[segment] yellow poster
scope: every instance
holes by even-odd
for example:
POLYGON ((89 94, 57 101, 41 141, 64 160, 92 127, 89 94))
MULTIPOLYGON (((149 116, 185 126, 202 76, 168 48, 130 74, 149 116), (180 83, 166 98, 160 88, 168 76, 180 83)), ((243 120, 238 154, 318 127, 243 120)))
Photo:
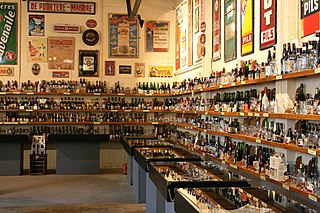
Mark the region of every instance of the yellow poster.
POLYGON ((172 66, 149 66, 148 69, 149 77, 172 77, 172 66))
POLYGON ((46 38, 42 38, 36 37, 38 38, 32 38, 28 39, 27 46, 27 52, 28 50, 27 58, 27 62, 46 62, 47 60, 47 42, 46 38))
POLYGON ((253 53, 254 49, 253 36, 253 17, 254 13, 253 0, 241 0, 241 54, 242 56, 247 55, 251 53, 253 53))

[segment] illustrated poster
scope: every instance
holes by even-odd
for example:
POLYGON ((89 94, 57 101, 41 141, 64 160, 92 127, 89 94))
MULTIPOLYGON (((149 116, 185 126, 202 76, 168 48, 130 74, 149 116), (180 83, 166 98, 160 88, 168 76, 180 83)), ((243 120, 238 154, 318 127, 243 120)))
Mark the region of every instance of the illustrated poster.
POLYGON ((254 52, 254 7, 253 0, 241 0, 241 54, 242 56, 247 55, 254 52))
POLYGON ((43 15, 29 15, 29 36, 44 36, 45 34, 45 16, 43 15))
POLYGON ((214 0, 213 5, 213 45, 213 52, 212 50, 213 56, 212 54, 213 61, 219 60, 221 57, 221 0, 214 0))
POLYGON ((145 23, 146 33, 146 51, 149 52, 168 52, 169 48, 169 22, 167 21, 148 21, 145 23))
POLYGON ((134 76, 137 77, 145 77, 145 63, 135 63, 135 71, 134 76))
POLYGON ((28 48, 27 61, 28 62, 46 62, 47 60, 47 40, 44 38, 36 37, 38 38, 32 38, 28 39, 27 50, 28 48))
POLYGON ((109 14, 109 57, 128 58, 138 58, 138 24, 136 20, 130 21, 128 19, 128 15, 122 14, 109 14))
POLYGON ((260 50, 262 50, 270 47, 276 44, 277 39, 276 28, 276 13, 277 9, 276 4, 277 0, 260 0, 260 50))
POLYGON ((188 34, 187 29, 188 31, 188 17, 187 2, 182 2, 176 11, 176 70, 178 70, 187 66, 188 56, 187 45, 188 47, 188 37, 187 39, 188 34))
POLYGON ((108 76, 114 76, 115 74, 115 61, 105 61, 105 75, 108 76))
POLYGON ((172 77, 172 66, 149 66, 148 69, 149 77, 172 77))
POLYGON ((227 62, 236 59, 237 55, 236 43, 237 39, 236 34, 237 36, 236 29, 237 29, 236 22, 236 16, 237 18, 236 9, 236 1, 234 0, 225 0, 224 5, 224 35, 225 33, 224 40, 224 61, 227 62))
MULTIPOLYGON (((188 0, 188 38, 193 38, 193 0, 188 0)), ((193 64, 193 39, 188 39, 188 63, 187 61, 188 66, 192 66, 193 64)))
POLYGON ((300 14, 301 22, 300 20, 302 31, 302 37, 307 36, 314 33, 318 30, 320 30, 320 10, 319 6, 320 6, 318 1, 302 0, 300 2, 300 6, 301 16, 300 14))
POLYGON ((48 40, 48 48, 47 52, 48 56, 48 69, 52 69, 73 70, 74 68, 75 43, 75 38, 73 37, 49 37, 48 40))

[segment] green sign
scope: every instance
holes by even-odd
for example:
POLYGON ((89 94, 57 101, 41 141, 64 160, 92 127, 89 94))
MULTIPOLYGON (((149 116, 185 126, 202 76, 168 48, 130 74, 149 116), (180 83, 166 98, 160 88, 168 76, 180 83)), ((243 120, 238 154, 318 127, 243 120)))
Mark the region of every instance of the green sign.
POLYGON ((236 9, 236 1, 234 0, 225 0, 224 7, 224 31, 225 29, 224 36, 224 58, 225 62, 232 61, 230 60, 236 59, 237 55, 236 42, 236 28, 237 30, 236 21, 236 16, 237 18, 236 9))
POLYGON ((17 15, 18 17, 17 10, 17 4, 15 3, 7 3, 3 2, 1 3, 0 4, 0 65, 2 65, 7 64, 5 65, 11 64, 9 65, 17 64, 17 15))

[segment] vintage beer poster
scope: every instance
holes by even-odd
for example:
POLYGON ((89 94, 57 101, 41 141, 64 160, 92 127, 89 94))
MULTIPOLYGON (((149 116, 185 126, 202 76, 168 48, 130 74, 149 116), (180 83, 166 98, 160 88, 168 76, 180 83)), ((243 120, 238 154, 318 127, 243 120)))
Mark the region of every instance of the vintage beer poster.
POLYGON ((254 7, 253 0, 241 0, 241 50, 241 56, 244 56, 254 52, 254 7))
POLYGON ((95 13, 96 7, 96 3, 94 2, 68 1, 53 1, 45 0, 47 1, 37 0, 28 0, 28 12, 49 13, 60 13, 77 14, 81 14, 94 15, 95 13))
POLYGON ((47 42, 48 48, 47 52, 48 56, 48 69, 63 70, 73 70, 74 68, 75 43, 75 38, 73 37, 48 37, 48 44, 47 42))
POLYGON ((236 21, 236 16, 237 18, 236 10, 237 6, 236 5, 236 1, 234 0, 225 0, 224 7, 224 57, 224 61, 227 62, 236 59, 237 55, 237 37, 236 28, 237 30, 236 21))
POLYGON ((149 77, 172 77, 172 66, 149 66, 148 69, 149 77))
MULTIPOLYGON (((193 0, 188 0, 188 38, 193 38, 193 0)), ((187 61, 188 66, 192 66, 193 64, 193 39, 188 39, 188 63, 187 61)))
POLYGON ((169 22, 167 21, 148 21, 145 23, 146 33, 146 52, 168 52, 169 48, 169 22))
POLYGON ((276 28, 276 13, 277 9, 276 4, 277 0, 260 0, 260 50, 262 50, 270 47, 276 44, 277 39, 276 28))
POLYGON ((145 63, 135 63, 135 71, 134 76, 137 77, 145 77, 145 63))
POLYGON ((27 58, 27 62, 46 62, 47 60, 47 42, 46 38, 36 37, 38 38, 32 38, 28 39, 27 46, 27 52, 28 50, 27 58))
POLYGON ((214 0, 213 5, 213 24, 213 40, 212 44, 213 46, 212 57, 213 61, 219 60, 221 57, 221 0, 214 0))
POLYGON ((119 65, 119 74, 131 74, 132 69, 131 65, 119 65))
POLYGON ((188 31, 188 13, 187 2, 183 2, 178 8, 176 11, 176 21, 177 19, 176 26, 176 70, 178 70, 187 66, 188 56, 187 46, 188 44, 188 37, 187 39, 188 34, 187 29, 188 31))
POLYGON ((302 35, 301 34, 302 37, 307 36, 314 33, 318 30, 320 30, 320 8, 319 1, 301 0, 300 3, 300 8, 301 13, 300 17, 301 19, 300 23, 302 35))
POLYGON ((45 16, 43 15, 29 15, 29 36, 44 36, 45 34, 45 16))
POLYGON ((115 74, 115 61, 105 61, 105 76, 114 76, 115 74))

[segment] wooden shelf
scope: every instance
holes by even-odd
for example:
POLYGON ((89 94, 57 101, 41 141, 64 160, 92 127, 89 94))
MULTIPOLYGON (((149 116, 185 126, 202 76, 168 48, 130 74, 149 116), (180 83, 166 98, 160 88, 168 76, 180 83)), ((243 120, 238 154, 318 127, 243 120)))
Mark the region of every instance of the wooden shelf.
POLYGON ((174 111, 168 110, 156 110, 152 109, 148 110, 119 110, 93 109, 72 109, 68 110, 62 109, 26 109, 22 110, 18 109, 0 109, 0 112, 30 112, 47 113, 51 113, 49 112, 56 113, 63 113, 80 112, 78 113, 84 112, 88 112, 103 113, 107 112, 126 113, 174 113, 174 111))
POLYGON ((48 122, 0 122, 0 125, 167 125, 170 123, 166 122, 50 122, 46 121, 48 122))

